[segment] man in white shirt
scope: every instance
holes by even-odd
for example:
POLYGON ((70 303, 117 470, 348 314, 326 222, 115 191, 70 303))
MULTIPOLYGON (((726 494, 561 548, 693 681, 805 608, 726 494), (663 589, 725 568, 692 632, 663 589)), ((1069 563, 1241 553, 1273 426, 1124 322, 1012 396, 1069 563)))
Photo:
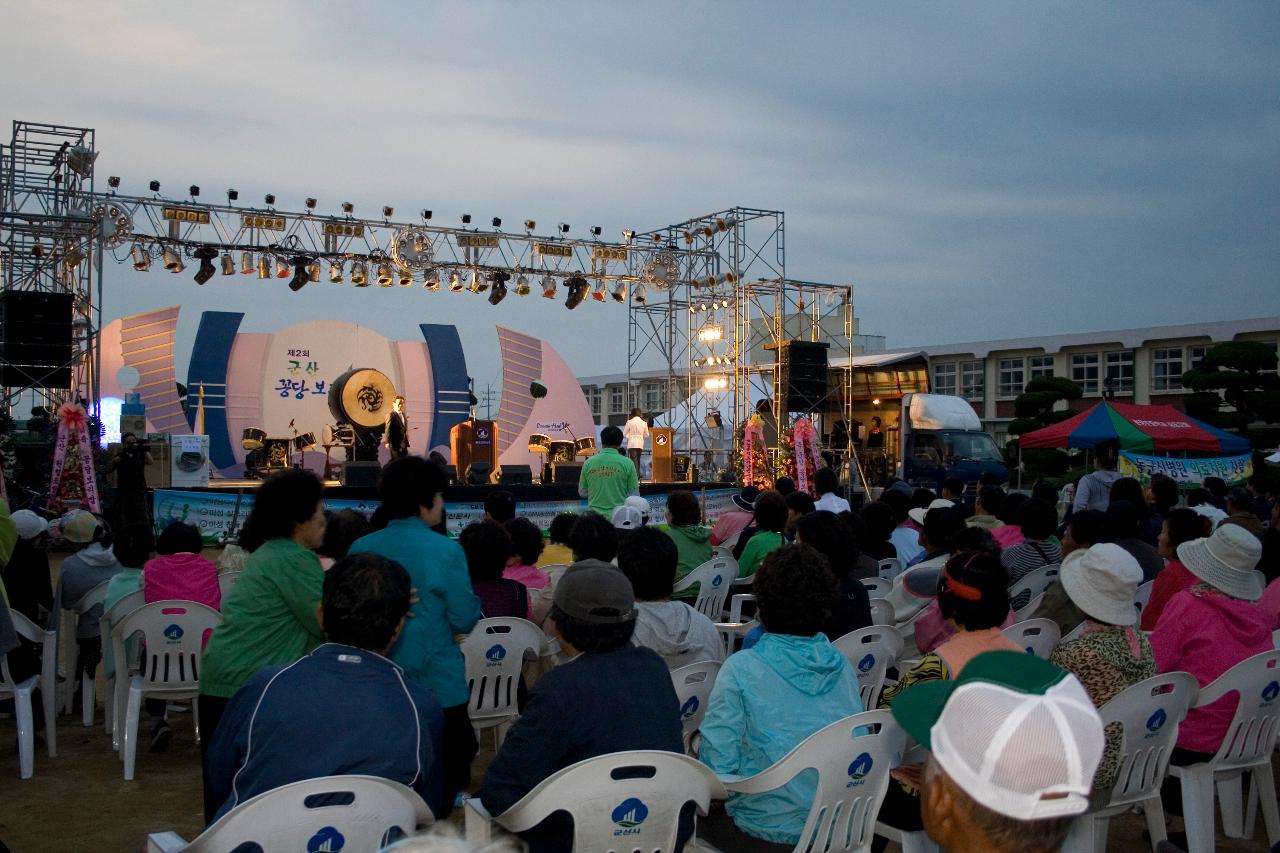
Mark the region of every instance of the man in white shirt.
POLYGON ((625 424, 623 429, 624 439, 627 454, 635 466, 638 478, 641 473, 641 456, 646 440, 650 434, 650 429, 639 408, 632 408, 629 420, 625 424))
POLYGON ((815 509, 831 511, 838 514, 850 510, 850 504, 846 499, 838 495, 839 484, 836 472, 830 468, 824 467, 816 471, 814 487, 819 497, 815 502, 815 509))

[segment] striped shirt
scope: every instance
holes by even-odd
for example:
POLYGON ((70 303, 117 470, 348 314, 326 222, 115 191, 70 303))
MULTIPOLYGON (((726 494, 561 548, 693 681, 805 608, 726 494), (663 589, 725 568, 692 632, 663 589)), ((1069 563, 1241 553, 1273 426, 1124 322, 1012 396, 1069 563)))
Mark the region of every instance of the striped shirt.
MULTIPOLYGON (((1001 561, 1009 576, 1009 589, 1013 588, 1027 575, 1035 570, 1061 561, 1061 547, 1049 540, 1027 540, 1002 551, 1001 561)), ((1015 611, 1027 605, 1032 597, 1030 593, 1023 592, 1011 601, 1011 608, 1015 611)))

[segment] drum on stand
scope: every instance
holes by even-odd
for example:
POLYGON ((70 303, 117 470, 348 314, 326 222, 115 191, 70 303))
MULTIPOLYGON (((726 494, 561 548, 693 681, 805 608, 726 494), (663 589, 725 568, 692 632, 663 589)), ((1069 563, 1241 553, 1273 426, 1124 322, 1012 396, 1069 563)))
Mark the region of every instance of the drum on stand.
POLYGON ((583 437, 575 440, 576 456, 589 457, 596 453, 595 437, 583 437))
POLYGON ((267 437, 267 433, 263 430, 258 428, 246 428, 242 434, 242 448, 247 451, 254 451, 262 449, 264 443, 267 437))
POLYGON ((313 432, 304 432, 295 437, 293 441, 295 450, 300 453, 315 448, 317 444, 316 437, 313 432))
POLYGON ((570 462, 574 461, 576 454, 576 447, 573 441, 562 440, 560 441, 552 441, 549 448, 548 457, 548 462, 570 462))
POLYGON ((544 434, 535 433, 530 435, 528 441, 528 450, 531 452, 544 454, 549 452, 552 443, 550 437, 544 434))
POLYGON ((331 414, 336 420, 348 423, 359 429, 371 430, 383 428, 396 396, 394 385, 386 375, 373 368, 358 368, 347 371, 337 378, 330 387, 328 401, 331 414))

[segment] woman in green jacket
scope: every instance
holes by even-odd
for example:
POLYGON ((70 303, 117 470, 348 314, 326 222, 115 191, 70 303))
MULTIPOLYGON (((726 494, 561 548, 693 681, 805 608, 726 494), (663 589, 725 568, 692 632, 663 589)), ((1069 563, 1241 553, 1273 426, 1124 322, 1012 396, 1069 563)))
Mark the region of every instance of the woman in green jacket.
POLYGON ((702 525, 701 509, 697 498, 692 492, 680 490, 669 492, 666 511, 667 524, 660 527, 676 544, 678 555, 677 580, 682 579, 696 568, 712 558, 713 552, 709 539, 710 529, 702 525))

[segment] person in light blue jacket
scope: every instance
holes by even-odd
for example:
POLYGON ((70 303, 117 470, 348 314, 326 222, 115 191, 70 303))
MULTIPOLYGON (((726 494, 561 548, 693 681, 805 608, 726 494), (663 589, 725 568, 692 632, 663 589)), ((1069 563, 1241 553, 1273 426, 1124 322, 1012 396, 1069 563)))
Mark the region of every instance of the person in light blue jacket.
POLYGON ((406 456, 392 461, 382 471, 378 493, 390 523, 382 530, 360 538, 350 548, 349 554, 374 553, 400 563, 408 572, 417 597, 404 628, 388 654, 410 680, 432 692, 444 715, 442 767, 445 815, 453 803, 455 794, 469 785, 471 763, 479 748, 468 714, 469 693, 462 655, 456 637, 470 633, 481 616, 480 602, 472 588, 465 556, 459 544, 430 529, 441 522, 444 510, 443 491, 447 481, 442 467, 419 456, 406 456))
MULTIPOLYGON (((807 545, 788 545, 769 554, 758 571, 753 584, 760 620, 766 632, 752 648, 730 656, 723 665, 710 696, 701 731, 700 759, 718 775, 752 775, 770 767, 808 736, 834 722, 863 711, 855 671, 820 630, 830 613, 837 585, 824 556, 807 545)), ((724 812, 715 812, 699 825, 699 836, 720 849, 748 852, 791 851, 799 840, 816 790, 816 774, 801 775, 781 788, 763 794, 731 794, 724 812)))

